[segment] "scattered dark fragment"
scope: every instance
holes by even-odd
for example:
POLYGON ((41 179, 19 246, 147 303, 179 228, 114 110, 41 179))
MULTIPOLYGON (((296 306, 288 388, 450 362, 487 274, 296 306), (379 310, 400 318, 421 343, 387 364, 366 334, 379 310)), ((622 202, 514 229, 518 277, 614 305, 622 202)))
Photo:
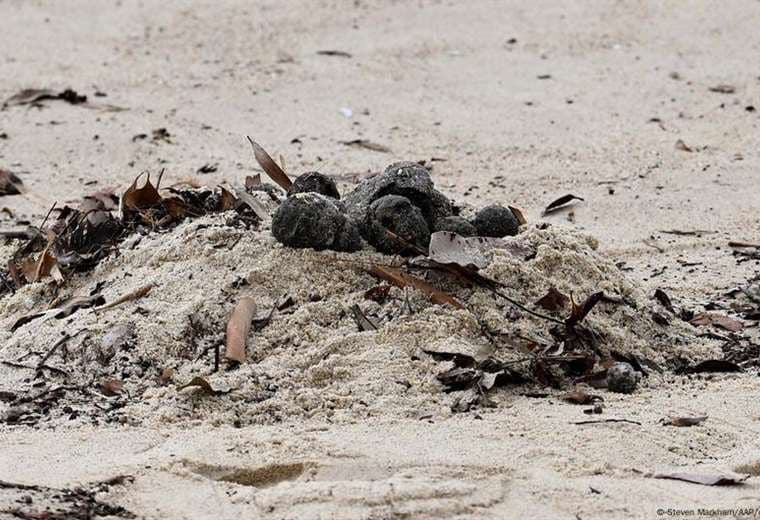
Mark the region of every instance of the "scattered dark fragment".
POLYGON ((435 232, 444 231, 455 233, 463 237, 470 237, 477 236, 477 229, 471 223, 461 216, 450 216, 441 218, 436 221, 433 229, 435 232))
POLYGON ((207 163, 200 167, 197 171, 197 173, 202 174, 206 174, 216 172, 218 169, 218 164, 214 163, 213 164, 209 163, 207 163))
POLYGON ((458 367, 438 374, 437 379, 446 387, 446 391, 453 391, 463 389, 473 384, 481 377, 481 373, 479 370, 472 368, 464 368, 458 367))
POLYGON ((337 57, 347 58, 351 58, 352 54, 344 51, 336 50, 320 50, 315 53, 318 55, 337 57))
POLYGON ((152 138, 151 138, 153 142, 160 142, 162 141, 167 143, 171 143, 171 135, 166 128, 162 128, 154 129, 152 132, 152 138))
POLYGON ((701 416, 699 417, 670 417, 661 421, 663 425, 667 426, 684 427, 689 427, 701 424, 703 422, 709 417, 705 416, 701 416))
POLYGON ((371 288, 364 293, 364 298, 374 301, 381 304, 387 300, 391 286, 392 285, 378 285, 371 288))
POLYGON ((553 213, 562 209, 566 207, 571 203, 576 200, 580 201, 584 201, 584 199, 580 197, 576 196, 572 194, 567 194, 555 200, 548 205, 543 211, 542 215, 547 215, 553 213))
POLYGON ((670 312, 675 313, 675 309, 673 305, 672 301, 668 295, 663 290, 658 288, 655 292, 653 297, 665 308, 670 312))
POLYGON ((389 153, 391 152, 390 148, 380 144, 364 139, 356 139, 352 140, 346 141, 341 141, 341 144, 348 146, 358 147, 367 149, 373 151, 385 153, 389 153))
POLYGON ((340 194, 334 180, 327 176, 315 171, 305 173, 297 177, 293 182, 288 195, 292 195, 297 193, 314 192, 336 199, 340 199, 340 194))
POLYGON ((571 300, 568 297, 559 291, 555 287, 551 287, 546 294, 536 302, 536 305, 546 310, 553 312, 559 311, 565 308, 571 300))
POLYGON ((358 304, 354 304, 351 308, 354 318, 360 331, 373 331, 378 329, 377 325, 369 318, 365 315, 361 309, 358 304))
POLYGON ((719 84, 714 86, 709 87, 709 91, 716 93, 727 94, 733 94, 736 90, 735 86, 728 84, 719 84))
POLYGON ((714 234, 716 231, 706 230, 684 230, 673 229, 669 230, 660 230, 661 233, 666 234, 670 234, 680 236, 700 236, 704 234, 714 234))
POLYGON ((37 105, 44 101, 51 100, 61 100, 73 104, 84 104, 87 100, 87 96, 78 94, 77 92, 71 89, 66 89, 60 92, 56 92, 50 89, 25 89, 7 99, 4 103, 3 107, 26 105, 37 105))
POLYGON ((670 473, 664 474, 655 474, 653 478, 660 479, 665 479, 678 480, 691 483, 708 486, 726 486, 741 485, 750 476, 746 476, 742 478, 728 477, 717 475, 710 475, 683 473, 670 473))
POLYGON ((7 170, 0 168, 0 196, 21 194, 23 182, 17 175, 7 170))
POLYGON ((726 360, 706 360, 686 370, 687 373, 725 373, 742 372, 741 367, 734 363, 726 360))
POLYGON ((520 224, 515 215, 510 209, 499 205, 491 205, 483 208, 476 213, 471 222, 476 229, 479 236, 498 238, 517 235, 520 224))
POLYGON ((682 139, 678 139, 675 143, 676 144, 674 146, 676 150, 687 152, 692 152, 695 150, 694 149, 687 145, 682 139))

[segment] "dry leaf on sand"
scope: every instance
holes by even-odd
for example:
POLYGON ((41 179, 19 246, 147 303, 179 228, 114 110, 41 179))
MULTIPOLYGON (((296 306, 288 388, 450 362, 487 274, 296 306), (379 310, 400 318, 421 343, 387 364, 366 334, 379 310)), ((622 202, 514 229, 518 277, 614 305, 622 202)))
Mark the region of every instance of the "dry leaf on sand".
POLYGON ((465 309, 460 303, 450 295, 436 288, 425 281, 394 268, 376 265, 368 269, 369 274, 382 279, 399 287, 412 287, 422 292, 428 296, 433 303, 441 305, 448 304, 458 309, 465 309))

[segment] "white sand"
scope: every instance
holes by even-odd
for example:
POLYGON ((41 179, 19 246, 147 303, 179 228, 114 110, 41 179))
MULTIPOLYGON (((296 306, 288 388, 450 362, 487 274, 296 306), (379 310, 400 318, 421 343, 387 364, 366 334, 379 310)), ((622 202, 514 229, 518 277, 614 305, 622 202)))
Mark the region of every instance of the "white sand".
MULTIPOLYGON (((680 301, 707 302, 757 275, 757 262, 737 263, 725 245, 729 239, 760 242, 757 188, 757 114, 745 108, 760 105, 756 59, 758 14, 754 2, 675 4, 522 2, 305 4, 294 2, 150 2, 138 4, 0 1, 4 32, 1 99, 25 87, 71 87, 89 95, 102 89, 109 97, 91 99, 129 108, 113 114, 52 102, 45 110, 15 108, 0 112, 0 164, 21 174, 28 193, 0 203, 37 222, 54 201, 74 200, 92 189, 128 184, 140 170, 166 167, 169 183, 192 175, 211 185, 223 179, 239 185, 255 168, 242 136, 251 133, 274 154, 284 154, 289 173, 315 168, 331 174, 377 171, 395 159, 446 158, 432 170, 439 189, 476 205, 499 201, 524 207, 532 223, 549 200, 568 192, 583 196, 570 224, 566 213, 546 218, 582 229, 598 239, 602 273, 577 260, 564 265, 546 253, 543 270, 523 273, 508 259, 494 263, 488 274, 516 282, 510 289, 530 301, 546 289, 517 281, 551 281, 567 292, 619 279, 613 264, 627 262, 627 289, 643 302, 660 286, 680 301), (390 155, 345 146, 338 142, 361 137, 390 146, 390 155), (161 126, 170 130, 173 144, 131 139, 161 126), (698 237, 661 234, 670 229, 715 231, 698 237), (350 51, 354 58, 317 56, 322 48, 350 51), (712 93, 708 87, 723 83, 736 85, 736 94, 712 93), (195 174, 204 163, 219 163, 216 174, 195 174), (688 153, 673 148, 679 137, 698 151, 688 153)), ((0 434, 0 479, 64 487, 130 472, 137 480, 103 498, 150 518, 373 518, 416 517, 655 518, 657 508, 760 507, 756 477, 740 488, 712 488, 649 478, 656 471, 732 472, 758 460, 757 376, 653 377, 632 397, 605 393, 605 417, 628 418, 643 424, 572 425, 589 417, 554 396, 537 400, 499 389, 496 408, 451 416, 451 398, 433 385, 438 364, 427 359, 410 366, 409 353, 422 340, 477 337, 465 313, 426 307, 424 298, 412 298, 420 316, 397 320, 378 333, 358 333, 345 310, 371 282, 368 277, 317 262, 318 255, 261 246, 266 237, 246 236, 232 251, 212 246, 234 242, 239 231, 212 227, 191 233, 198 220, 175 232, 204 239, 190 259, 185 242, 152 237, 99 267, 91 278, 71 281, 67 290, 88 290, 103 279, 108 300, 153 279, 162 283, 148 298, 97 317, 84 310, 69 320, 2 332, 2 355, 48 348, 51 338, 70 325, 93 329, 89 345, 71 344, 86 367, 104 332, 117 323, 134 321, 137 345, 174 361, 183 359, 189 316, 215 328, 195 348, 212 343, 240 290, 230 288, 236 278, 248 278, 263 311, 285 292, 295 292, 296 310, 256 335, 251 365, 208 379, 234 392, 216 399, 230 408, 170 387, 152 390, 123 412, 141 426, 92 424, 87 413, 70 422, 59 416, 38 430, 4 427, 0 434), (669 414, 710 416, 702 427, 662 427, 657 420, 669 414), (273 278, 285 258, 313 266, 306 280, 296 268, 273 278), (387 376, 416 383, 408 391, 387 376), (308 303, 312 286, 325 301, 308 303), (147 316, 129 315, 137 305, 147 309, 147 316), (231 476, 254 487, 218 480, 231 476)), ((598 314, 600 327, 637 332, 620 342, 652 357, 663 351, 708 355, 714 344, 651 340, 651 323, 598 314)), ((37 284, 0 303, 2 325, 51 300, 48 290, 37 284)), ((207 358, 177 363, 175 377, 183 381, 211 365, 207 358)), ((20 387, 18 371, 2 368, 2 387, 20 387)), ((489 296, 461 293, 480 310, 494 304, 489 296)), ((140 374, 124 388, 139 395, 140 374)))

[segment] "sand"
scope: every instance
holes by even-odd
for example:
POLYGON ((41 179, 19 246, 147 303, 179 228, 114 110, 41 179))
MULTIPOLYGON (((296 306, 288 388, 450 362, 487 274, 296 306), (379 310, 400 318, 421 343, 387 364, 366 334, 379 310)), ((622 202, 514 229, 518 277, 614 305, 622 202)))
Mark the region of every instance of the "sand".
MULTIPOLYGON (((508 203, 524 208, 531 223, 544 221, 595 237, 599 262, 622 274, 642 302, 658 287, 696 309, 757 276, 757 262, 738 263, 726 244, 730 239, 758 242, 757 147, 758 72, 752 69, 758 21, 754 3, 639 4, 469 3, 464 4, 363 2, 356 4, 149 2, 141 5, 4 1, 0 5, 7 45, 0 70, 6 80, 0 90, 3 99, 26 87, 72 88, 127 111, 113 112, 54 103, 41 110, 16 107, 0 112, 0 165, 21 175, 28 193, 1 199, 16 217, 2 216, 4 228, 25 217, 37 223, 54 201, 73 201, 93 189, 128 185, 140 170, 166 168, 170 183, 194 176, 210 186, 224 180, 237 185, 257 170, 242 136, 250 134, 285 161, 289 173, 317 169, 344 178, 341 187, 398 159, 428 160, 438 188, 469 204, 508 203), (570 191, 586 199, 572 210, 541 219, 540 211, 549 201, 570 191), (360 137, 390 147, 390 154, 340 144, 360 137), (171 142, 132 137, 165 126, 171 142), (317 55, 328 49, 349 51, 352 58, 317 55), (718 84, 734 84, 733 95, 709 91, 718 84), (662 231, 696 229, 710 232, 684 236, 662 231), (205 164, 217 164, 215 173, 196 173, 205 164), (677 150, 679 138, 695 151, 677 150)), ((654 518, 658 509, 759 507, 756 478, 737 488, 712 488, 650 478, 658 471, 746 472, 757 464, 757 375, 656 376, 630 397, 605 393, 605 417, 627 418, 641 423, 577 425, 583 410, 551 396, 538 399, 499 389, 496 407, 452 415, 451 398, 432 385, 439 362, 423 361, 410 369, 406 352, 378 373, 358 374, 402 338, 427 336, 424 326, 440 325, 440 338, 469 334, 464 316, 413 302, 423 316, 391 326, 369 349, 346 352, 361 334, 342 312, 372 280, 317 263, 310 285, 299 276, 271 277, 285 254, 258 235, 247 236, 229 251, 239 231, 210 227, 196 232, 205 240, 196 257, 187 258, 183 244, 153 236, 100 266, 91 278, 71 281, 69 290, 90 290, 96 281, 109 280, 104 294, 112 300, 154 275, 164 286, 143 301, 136 345, 150 339, 168 359, 183 359, 174 349, 187 332, 187 315, 213 325, 227 315, 238 293, 229 289, 237 278, 251 278, 263 310, 291 289, 302 305, 260 333, 251 366, 211 381, 235 390, 221 397, 229 414, 186 391, 157 385, 112 423, 87 412, 70 421, 61 416, 36 428, 2 426, 0 480, 63 487, 129 473, 135 483, 114 487, 101 498, 147 518, 317 518, 471 517, 654 518), (305 287, 313 285, 334 303, 328 323, 316 323, 305 287), (709 415, 702 427, 665 428, 657 421, 670 415, 709 415), (321 384, 336 377, 372 399, 364 405, 321 384), (269 344, 281 325, 314 338, 296 345, 269 344), (409 395, 382 379, 389 374, 421 381, 409 395), (287 389, 277 406, 265 411, 274 383, 287 389), (330 343, 319 328, 334 328, 346 341, 330 343), (327 349, 342 361, 312 363, 327 349), (235 394, 258 395, 251 403, 235 402, 235 394), (144 325, 151 315, 163 336, 144 325), (329 415, 321 405, 327 400, 336 405, 329 415)), ((2 336, 2 352, 15 354, 38 336, 47 340, 72 322, 93 328, 92 343, 126 318, 124 308, 99 317, 86 313, 70 322, 45 324, 2 336)), ((49 299, 39 284, 1 302, 3 326, 49 299)), ((207 357, 178 364, 175 377, 183 381, 210 364, 207 357)), ((716 346, 701 339, 680 346, 686 354, 709 355, 716 346)), ((508 277, 516 270, 507 258, 493 264, 491 274, 508 277)), ((636 351, 657 350, 642 322, 636 351)), ((581 270, 576 281, 585 290, 600 280, 581 270)), ((578 264, 554 274, 551 281, 568 283, 578 264)), ((543 287, 512 287, 530 300, 543 287)), ((196 220, 173 231, 195 235, 196 220)), ((460 294, 486 308, 483 294, 460 294)), ((210 331, 195 348, 218 340, 210 331)), ((313 253, 286 255, 307 262, 313 253)), ((3 371, 3 385, 19 383, 3 371)))

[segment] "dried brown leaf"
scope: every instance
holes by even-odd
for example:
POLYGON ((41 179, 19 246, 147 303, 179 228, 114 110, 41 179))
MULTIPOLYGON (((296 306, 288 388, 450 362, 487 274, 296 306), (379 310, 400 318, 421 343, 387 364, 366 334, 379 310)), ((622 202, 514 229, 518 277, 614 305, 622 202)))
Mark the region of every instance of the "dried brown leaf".
POLYGON ((108 379, 100 383, 100 389, 103 394, 110 397, 118 395, 122 392, 123 388, 123 383, 116 379, 108 379))
POLYGON ((364 298, 374 301, 378 303, 383 303, 387 300, 391 285, 378 285, 371 288, 364 293, 364 298))
POLYGON ((513 206, 508 206, 508 207, 515 217, 516 218, 520 225, 524 225, 528 222, 522 211, 518 208, 513 206))
POLYGON ((580 197, 576 196, 572 194, 567 194, 555 200, 548 205, 544 210, 542 214, 546 215, 560 210, 567 206, 575 200, 584 201, 584 199, 580 197))
POLYGON ((241 297, 233 311, 227 324, 225 347, 225 357, 226 359, 240 363, 244 362, 246 357, 246 342, 253 318, 256 312, 256 304, 254 299, 250 297, 241 297))
POLYGON ((247 136, 248 139, 253 149, 256 160, 268 176, 284 190, 289 191, 292 185, 292 181, 290 179, 280 167, 260 145, 247 136))
POLYGON ((554 312, 564 309, 570 301, 569 297, 560 292, 555 287, 551 287, 546 294, 536 302, 536 305, 546 310, 554 312))
POLYGON ((157 189, 150 181, 150 175, 148 175, 145 183, 141 188, 137 188, 137 183, 141 175, 135 179, 135 180, 122 197, 122 204, 124 208, 138 210, 153 207, 161 203, 162 199, 157 189))
POLYGON ((367 270, 369 273, 399 287, 412 287, 427 295, 433 303, 441 305, 448 304, 458 309, 465 309, 462 305, 450 295, 436 288, 432 285, 422 279, 418 278, 394 268, 376 265, 367 270))
POLYGON ((220 393, 219 391, 213 389, 209 382, 205 379, 199 376, 191 378, 191 381, 183 385, 177 387, 177 391, 181 391, 188 388, 195 387, 199 388, 205 393, 211 395, 216 395, 220 393))
POLYGON ((596 395, 590 394, 581 390, 575 390, 570 392, 566 393, 561 396, 562 400, 574 404, 582 405, 586 405, 594 403, 598 401, 602 401, 604 399, 601 397, 596 395))
POLYGON ((697 315, 692 318, 689 323, 695 326, 715 326, 731 332, 738 332, 744 329, 744 325, 740 321, 721 314, 704 312, 697 315))
POLYGON ((168 367, 165 367, 161 372, 160 377, 159 375, 159 380, 162 385, 168 384, 172 380, 174 376, 174 372, 172 368, 168 367))
POLYGON ((662 421, 662 424, 668 426, 685 427, 689 427, 701 424, 703 422, 709 417, 705 416, 701 416, 699 417, 670 417, 662 421))

